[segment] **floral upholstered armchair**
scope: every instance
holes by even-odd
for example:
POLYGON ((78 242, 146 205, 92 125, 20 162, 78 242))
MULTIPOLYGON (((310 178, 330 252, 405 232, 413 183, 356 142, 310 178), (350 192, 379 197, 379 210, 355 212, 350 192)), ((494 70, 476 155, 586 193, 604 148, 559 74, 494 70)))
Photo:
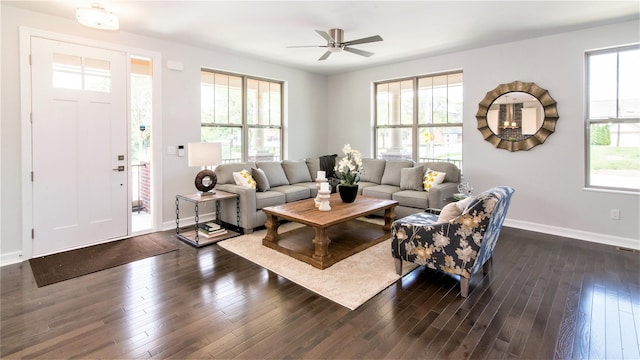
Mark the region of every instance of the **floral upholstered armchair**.
POLYGON ((395 259, 397 274, 402 275, 402 260, 460 276, 461 296, 467 298, 470 278, 482 267, 485 275, 489 270, 494 248, 506 215, 513 189, 505 186, 499 186, 486 191, 463 202, 449 204, 440 211, 428 211, 412 215, 396 220, 392 225, 392 255, 395 259))

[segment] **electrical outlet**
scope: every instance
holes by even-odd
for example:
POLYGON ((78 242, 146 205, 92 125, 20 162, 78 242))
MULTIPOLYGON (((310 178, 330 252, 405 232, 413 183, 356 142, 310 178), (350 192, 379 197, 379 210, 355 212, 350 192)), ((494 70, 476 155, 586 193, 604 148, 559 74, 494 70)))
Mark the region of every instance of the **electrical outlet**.
POLYGON ((611 209, 610 212, 610 218, 613 220, 620 220, 620 210, 618 209, 611 209))

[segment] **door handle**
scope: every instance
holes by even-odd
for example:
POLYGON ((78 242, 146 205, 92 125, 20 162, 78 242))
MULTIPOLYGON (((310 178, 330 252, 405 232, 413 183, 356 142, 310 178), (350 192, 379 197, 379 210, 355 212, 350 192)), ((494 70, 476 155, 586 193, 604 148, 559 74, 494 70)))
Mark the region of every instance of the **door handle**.
POLYGON ((120 172, 125 171, 125 166, 121 165, 122 166, 118 166, 118 167, 111 170, 115 171, 119 171, 120 172))

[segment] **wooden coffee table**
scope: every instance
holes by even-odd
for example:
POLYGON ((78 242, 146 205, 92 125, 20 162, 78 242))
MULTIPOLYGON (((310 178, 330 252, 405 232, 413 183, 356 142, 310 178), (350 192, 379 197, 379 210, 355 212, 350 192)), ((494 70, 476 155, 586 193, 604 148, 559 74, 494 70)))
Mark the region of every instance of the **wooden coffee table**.
POLYGON ((353 203, 345 203, 341 201, 338 194, 332 194, 330 200, 331 211, 320 211, 315 206, 314 198, 262 209, 267 216, 266 228, 268 232, 263 240, 263 245, 271 248, 305 262, 319 269, 324 269, 356 253, 381 242, 390 236, 391 224, 395 218, 394 210, 398 201, 378 199, 359 195, 353 203), (278 233, 279 219, 284 219, 300 223, 307 226, 281 234, 278 233), (384 226, 355 219, 384 210, 384 226), (328 250, 331 243, 331 252, 328 250))

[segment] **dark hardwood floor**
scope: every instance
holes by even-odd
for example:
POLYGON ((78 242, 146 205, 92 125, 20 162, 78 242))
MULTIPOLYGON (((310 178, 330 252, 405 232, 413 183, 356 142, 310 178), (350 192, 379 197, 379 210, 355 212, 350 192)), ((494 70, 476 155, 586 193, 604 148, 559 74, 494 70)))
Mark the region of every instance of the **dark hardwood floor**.
POLYGON ((178 251, 37 289, 28 262, 1 267, 0 312, 0 357, 5 358, 272 358, 368 358, 417 359, 450 358, 493 359, 510 358, 543 359, 640 359, 640 255, 597 244, 508 228, 504 228, 494 254, 493 269, 486 277, 478 276, 471 281, 471 291, 467 300, 459 297, 458 281, 453 277, 421 267, 407 275, 356 310, 351 311, 223 249, 216 245, 195 249, 181 242, 178 251))

